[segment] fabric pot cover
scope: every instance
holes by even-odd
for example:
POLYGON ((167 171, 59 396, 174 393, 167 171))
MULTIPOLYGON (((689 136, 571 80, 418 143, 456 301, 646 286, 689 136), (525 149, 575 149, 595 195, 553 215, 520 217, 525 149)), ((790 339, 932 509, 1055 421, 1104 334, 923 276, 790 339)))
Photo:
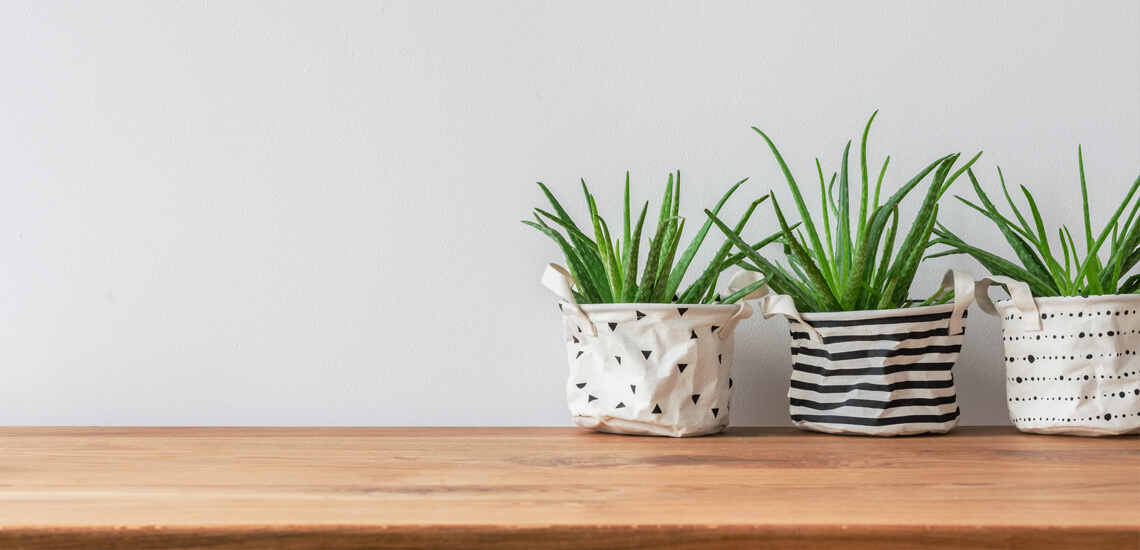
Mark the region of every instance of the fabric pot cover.
POLYGON ((954 286, 955 300, 944 305, 887 310, 799 314, 791 297, 774 295, 763 298, 760 307, 765 318, 778 314, 788 317, 792 341, 793 370, 789 392, 791 418, 797 428, 835 434, 857 434, 885 436, 948 432, 958 424, 959 412, 951 369, 957 360, 964 338, 964 323, 974 292, 973 278, 969 273, 953 270, 946 273, 943 284, 954 286))
MULTIPOLYGON (((573 279, 562 267, 551 264, 544 275, 543 283, 559 295, 570 370, 566 391, 573 422, 582 427, 609 433, 686 437, 716 433, 728 426, 735 325, 752 314, 752 308, 742 301, 732 305, 642 304, 603 304, 577 305, 572 293, 573 279)), ((757 280, 755 274, 741 271, 732 281, 729 288, 741 288, 757 280)), ((762 287, 744 299, 755 299, 768 291, 762 287)))
POLYGON ((1007 402, 1011 420, 1022 432, 1092 436, 1123 434, 1140 430, 1140 322, 1140 295, 1116 295, 1081 297, 1043 297, 1034 299, 1027 284, 1004 277, 990 277, 978 282, 977 299, 982 311, 1001 317, 1005 352, 1007 402), (1012 299, 992 303, 987 294, 992 282, 1006 285, 1012 299))

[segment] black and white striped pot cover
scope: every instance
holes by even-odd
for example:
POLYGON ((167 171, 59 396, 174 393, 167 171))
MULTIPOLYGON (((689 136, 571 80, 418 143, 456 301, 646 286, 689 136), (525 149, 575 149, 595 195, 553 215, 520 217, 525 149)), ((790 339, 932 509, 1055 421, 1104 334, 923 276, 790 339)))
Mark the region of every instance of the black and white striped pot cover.
POLYGON ((1116 295, 1081 297, 1033 297, 1027 284, 1004 277, 989 277, 978 282, 977 299, 982 311, 1001 317, 1005 352, 1007 403, 1011 420, 1020 431, 1035 433, 1092 436, 1124 434, 1140 430, 1140 315, 1140 295, 1116 295), (994 303, 988 298, 988 288, 993 283, 1005 284, 1012 298, 994 303))
MULTIPOLYGON (((574 279, 560 266, 550 264, 543 277, 543 283, 562 298, 560 302, 570 373, 566 388, 568 404, 575 424, 585 428, 608 433, 681 437, 705 435, 721 431, 729 422, 729 402, 732 390, 731 370, 734 350, 734 328, 739 321, 753 315, 752 307, 743 302, 730 305, 639 304, 577 304, 571 291, 574 279)), ((729 288, 741 288, 756 280, 756 274, 741 271, 732 281, 729 288)), ((745 298, 754 300, 768 291, 765 286, 745 298)))
POLYGON ((959 413, 952 370, 962 346, 967 308, 973 299, 974 287, 972 275, 951 269, 942 282, 955 288, 955 301, 943 305, 886 310, 798 314, 789 296, 768 296, 759 304, 765 318, 780 313, 788 318, 792 341, 793 370, 789 392, 791 418, 796 427, 825 433, 888 436, 946 432, 958 425, 959 413))

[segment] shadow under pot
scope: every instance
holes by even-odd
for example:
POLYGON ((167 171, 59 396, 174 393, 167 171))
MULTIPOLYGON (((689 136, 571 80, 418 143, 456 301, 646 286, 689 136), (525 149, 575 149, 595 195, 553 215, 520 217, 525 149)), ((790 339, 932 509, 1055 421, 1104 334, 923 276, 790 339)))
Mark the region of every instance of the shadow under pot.
POLYGON ((1140 318, 1140 295, 1112 295, 1081 297, 1034 297, 1025 283, 1004 277, 989 277, 978 282, 977 299, 981 310, 1001 318, 1005 355, 1007 402, 1011 421, 1019 430, 1032 433, 1089 436, 1117 435, 1140 431, 1140 318), (993 303, 987 294, 990 284, 1004 284, 1012 298, 993 303))
POLYGON ((972 275, 952 269, 945 276, 943 285, 954 285, 955 297, 953 302, 941 305, 882 310, 798 314, 791 297, 771 295, 761 300, 760 309, 764 316, 783 315, 788 318, 792 341, 792 372, 789 392, 790 414, 795 426, 802 429, 834 434, 889 436, 948 432, 957 425, 960 415, 952 371, 962 347, 968 306, 973 301, 974 287, 972 275))
MULTIPOLYGON (((620 434, 684 437, 717 433, 728 425, 734 349, 734 330, 738 322, 753 315, 753 308, 742 301, 731 305, 661 304, 577 304, 571 291, 573 279, 562 267, 550 264, 542 282, 560 296, 564 334, 570 370, 566 388, 568 405, 575 425, 597 431, 620 434)), ((755 281, 755 274, 740 271, 730 284, 730 288, 740 289, 755 281)), ((768 291, 765 286, 744 298, 755 299, 768 291)))

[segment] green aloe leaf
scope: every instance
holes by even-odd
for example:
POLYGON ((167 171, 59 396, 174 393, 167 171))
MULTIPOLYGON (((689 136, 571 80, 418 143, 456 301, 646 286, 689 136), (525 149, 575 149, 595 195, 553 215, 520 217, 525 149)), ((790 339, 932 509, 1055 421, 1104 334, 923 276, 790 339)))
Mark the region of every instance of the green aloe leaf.
POLYGON ((639 249, 643 227, 649 203, 647 201, 642 209, 635 227, 632 234, 629 246, 630 251, 627 262, 623 288, 620 300, 626 303, 635 302, 638 290, 637 281, 637 277, 639 257, 639 249))
POLYGON ((772 203, 785 239, 788 243, 796 257, 798 258, 811 281, 818 299, 828 311, 836 311, 841 310, 841 305, 832 293, 830 287, 817 266, 800 243, 796 239, 779 206, 777 200, 773 196, 772 203))
MULTIPOLYGON (((554 212, 535 208, 535 221, 522 221, 555 241, 565 258, 565 263, 575 281, 574 295, 582 303, 629 303, 635 301, 672 302, 676 290, 712 224, 707 223, 682 254, 680 244, 685 223, 680 214, 680 171, 669 175, 653 237, 649 241, 649 253, 643 257, 641 243, 649 204, 645 202, 635 226, 632 218, 630 177, 627 172, 624 190, 621 235, 611 231, 585 181, 581 181, 582 194, 589 210, 591 235, 587 235, 574 221, 545 184, 538 184, 554 212)), ((717 256, 709 265, 699 290, 712 289, 720 273, 732 264, 724 262, 730 254, 731 245, 725 242, 717 256)), ((754 202, 736 229, 741 230, 761 200, 754 202)), ((718 212, 742 181, 727 191, 716 207, 718 212)), ((698 303, 704 293, 695 291, 688 296, 691 301, 679 300, 680 303, 698 303)))
POLYGON ((816 171, 819 183, 822 220, 812 218, 790 169, 768 135, 756 128, 776 158, 791 191, 804 228, 802 232, 789 230, 789 223, 775 198, 772 202, 783 235, 773 243, 782 247, 787 258, 787 267, 763 258, 758 251, 746 248, 743 239, 729 237, 741 253, 729 259, 762 271, 769 279, 772 290, 792 295, 801 311, 830 311, 896 307, 909 291, 919 264, 924 258, 936 225, 938 202, 959 176, 966 173, 980 157, 980 152, 955 171, 959 154, 949 155, 936 160, 882 201, 884 180, 891 156, 883 161, 872 190, 868 145, 870 131, 877 112, 866 123, 859 144, 859 180, 855 199, 849 177, 852 140, 845 144, 839 170, 827 184, 820 161, 816 158, 816 171), (904 198, 924 180, 930 182, 915 222, 909 225, 900 223, 899 207, 904 198), (900 224, 908 228, 905 236, 898 236, 900 224), (824 234, 821 240, 816 223, 820 223, 824 234), (853 199, 858 201, 858 211, 853 211, 853 199))
POLYGON ((786 163, 773 142, 766 134, 757 128, 752 127, 767 143, 783 173, 793 196, 803 223, 807 230, 812 248, 818 257, 825 258, 826 254, 823 250, 816 227, 804 201, 798 185, 786 163))
MULTIPOLYGON (((715 288, 719 275, 729 265, 725 261, 730 253, 732 244, 727 239, 722 245, 707 268, 690 287, 681 294, 681 301, 685 303, 694 303, 709 293, 710 289, 715 288)), ((741 217, 734 231, 737 236, 748 221, 759 204, 766 200, 767 195, 752 202, 741 217)))
MULTIPOLYGON (((666 296, 673 296, 677 291, 688 268, 704 240, 713 223, 711 220, 706 220, 678 261, 671 273, 665 293, 666 296)), ((748 180, 745 178, 731 187, 722 197, 712 211, 717 214, 737 189, 748 180)), ((767 195, 760 200, 766 199, 767 195)))

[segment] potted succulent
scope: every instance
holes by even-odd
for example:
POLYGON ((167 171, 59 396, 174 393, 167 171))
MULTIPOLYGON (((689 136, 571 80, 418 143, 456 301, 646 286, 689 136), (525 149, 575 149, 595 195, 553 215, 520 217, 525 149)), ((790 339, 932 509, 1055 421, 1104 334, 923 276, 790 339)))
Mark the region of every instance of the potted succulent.
POLYGON ((969 254, 993 274, 979 282, 976 295, 981 310, 1002 318, 1008 406, 1012 422, 1022 431, 1047 434, 1112 435, 1140 431, 1140 293, 1140 274, 1128 275, 1140 261, 1140 176, 1132 185, 1105 226, 1098 233, 1092 230, 1081 148, 1077 148, 1085 234, 1083 259, 1069 229, 1063 225, 1057 230, 1057 240, 1052 244, 1033 195, 1023 185, 1021 189, 1028 206, 1032 224, 1016 205, 998 168, 1002 191, 1017 221, 1004 215, 982 189, 971 170, 968 174, 981 205, 957 197, 986 217, 996 226, 1017 255, 1017 263, 968 243, 941 225, 936 228, 937 242, 950 248, 938 255, 969 254), (1003 284, 1012 299, 992 303, 987 293, 991 284, 1003 284))
POLYGON ((936 294, 917 303, 909 299, 909 291, 931 237, 941 196, 978 157, 952 173, 958 153, 937 159, 880 203, 885 172, 890 158, 884 162, 872 190, 865 147, 874 114, 864 130, 860 147, 860 183, 857 212, 852 210, 848 170, 850 141, 844 151, 839 172, 826 182, 821 165, 816 161, 820 188, 822 229, 813 219, 794 177, 772 140, 761 130, 753 128, 767 143, 782 171, 802 220, 803 232, 791 227, 773 192, 771 201, 782 230, 779 241, 787 258, 787 266, 769 260, 709 210, 708 215, 743 255, 741 266, 763 273, 773 294, 759 304, 763 316, 784 315, 791 326, 793 368, 789 393, 791 418, 798 428, 833 433, 889 436, 948 431, 957 424, 959 413, 951 370, 963 345, 966 311, 974 293, 973 279, 968 273, 950 270, 936 294), (899 203, 933 172, 917 216, 900 240, 899 203))
MULTIPOLYGON (((760 277, 741 270, 729 284, 730 293, 722 297, 715 289, 722 273, 740 260, 725 242, 696 280, 683 289, 682 281, 713 222, 706 221, 686 248, 680 248, 685 221, 679 214, 680 173, 669 177, 655 227, 646 225, 647 202, 635 219, 632 215, 628 173, 626 179, 622 234, 613 236, 584 180, 582 186, 590 217, 583 231, 545 185, 539 184, 554 212, 536 208, 533 221, 524 222, 552 238, 563 252, 568 270, 551 263, 543 276, 543 283, 559 296, 570 369, 566 390, 573 421, 580 426, 604 432, 682 437, 716 433, 728 425, 735 325, 754 311, 743 300, 759 298, 766 290, 760 277), (647 246, 643 246, 643 235, 652 234, 647 246)), ((753 201, 735 226, 741 231, 758 205, 768 197, 753 201)), ((742 184, 743 180, 730 188, 712 211, 717 212, 742 184)), ((756 244, 761 247, 778 237, 774 235, 756 244)))

